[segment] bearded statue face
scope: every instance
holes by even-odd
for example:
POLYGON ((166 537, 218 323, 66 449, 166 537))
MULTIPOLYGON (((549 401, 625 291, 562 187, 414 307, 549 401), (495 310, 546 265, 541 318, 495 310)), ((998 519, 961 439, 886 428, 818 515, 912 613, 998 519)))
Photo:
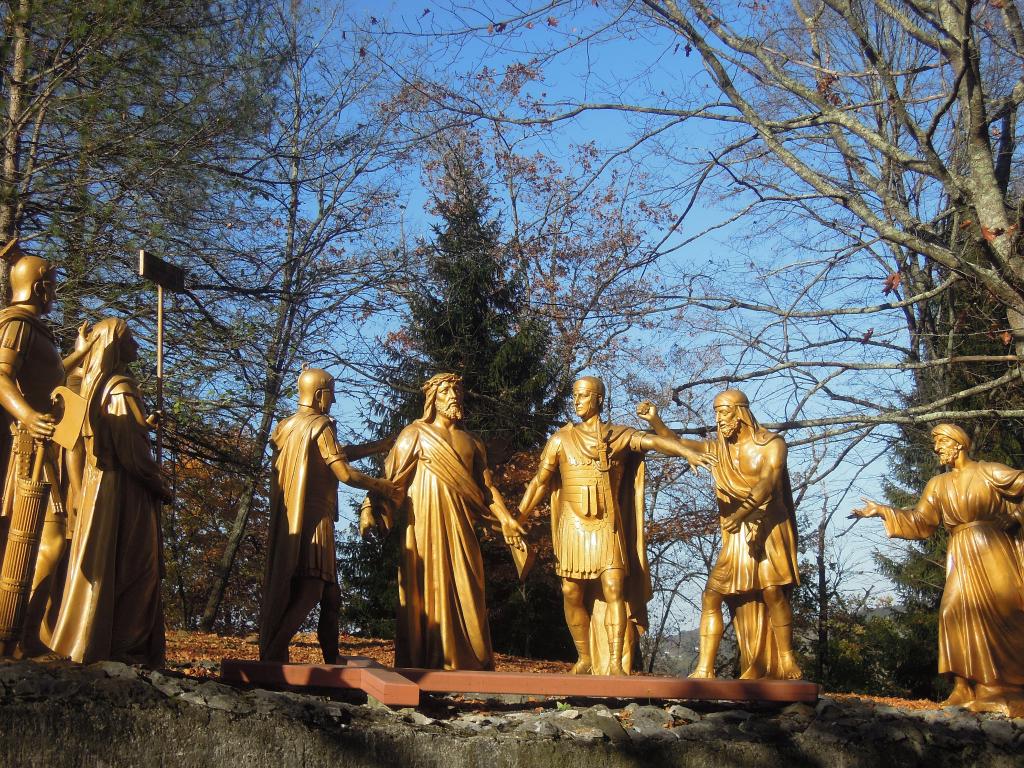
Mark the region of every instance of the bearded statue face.
POLYGON ((723 404, 715 407, 716 422, 719 432, 724 438, 729 439, 738 433, 741 424, 739 410, 738 406, 730 404, 723 404))
POLYGON ((458 382, 451 381, 443 381, 437 388, 435 403, 437 412, 454 421, 461 421, 463 417, 463 398, 462 389, 458 382))
POLYGON ((948 436, 940 434, 934 436, 934 450, 943 466, 952 466, 963 449, 961 445, 956 441, 948 436))

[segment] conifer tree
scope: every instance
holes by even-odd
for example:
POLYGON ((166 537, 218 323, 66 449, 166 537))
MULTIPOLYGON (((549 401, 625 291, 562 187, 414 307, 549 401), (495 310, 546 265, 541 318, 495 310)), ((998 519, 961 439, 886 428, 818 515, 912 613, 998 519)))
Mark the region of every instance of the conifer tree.
MULTIPOLYGON (((407 323, 400 333, 392 334, 384 375, 390 386, 377 415, 377 435, 391 435, 422 415, 421 383, 435 373, 448 370, 464 377, 466 427, 484 440, 492 467, 523 451, 538 452, 564 406, 572 382, 564 381, 551 361, 549 330, 526 303, 526 276, 501 241, 501 225, 492 212, 492 199, 470 136, 447 142, 438 150, 432 208, 440 220, 432 227, 433 239, 420 245, 421 271, 407 294, 407 323)), ((522 586, 500 534, 494 533, 483 544, 492 635, 496 650, 558 657, 566 652, 561 638, 543 628, 562 623, 561 595, 551 567, 541 565, 522 586)), ((342 591, 350 596, 345 618, 360 629, 382 628, 374 616, 393 616, 396 596, 392 575, 397 567, 396 547, 382 547, 380 542, 342 544, 342 591)), ((517 502, 522 486, 506 485, 509 505, 517 502)))

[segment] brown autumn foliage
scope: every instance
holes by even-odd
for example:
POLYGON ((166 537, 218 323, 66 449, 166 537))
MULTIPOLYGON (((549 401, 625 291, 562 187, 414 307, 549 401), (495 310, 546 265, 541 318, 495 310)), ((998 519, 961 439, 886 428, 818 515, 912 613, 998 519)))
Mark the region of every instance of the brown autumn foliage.
MULTIPOLYGON (((174 505, 164 508, 163 527, 165 560, 164 599, 167 624, 173 627, 190 630, 196 626, 213 585, 217 566, 223 554, 227 535, 248 481, 242 472, 221 461, 213 461, 194 446, 185 445, 183 450, 172 454, 168 463, 175 497, 174 505), (190 448, 195 452, 191 455, 185 455, 190 448)), ((267 512, 265 493, 258 493, 252 511, 252 523, 242 542, 225 596, 217 626, 224 634, 242 634, 253 631, 257 625, 264 560, 267 512)), ((219 436, 212 443, 226 452, 234 451, 242 439, 229 440, 219 436)))
MULTIPOLYGON (((214 677, 218 675, 217 666, 223 658, 258 660, 258 649, 255 636, 241 637, 173 630, 167 633, 167 661, 169 667, 181 669, 187 675, 197 677, 214 677)), ((340 636, 340 655, 368 657, 385 666, 392 666, 394 659, 393 641, 359 637, 344 634, 340 636)), ((571 666, 569 662, 533 660, 500 653, 496 655, 496 671, 553 673, 567 672, 571 666)), ((291 663, 323 664, 315 633, 298 633, 289 648, 291 663)))

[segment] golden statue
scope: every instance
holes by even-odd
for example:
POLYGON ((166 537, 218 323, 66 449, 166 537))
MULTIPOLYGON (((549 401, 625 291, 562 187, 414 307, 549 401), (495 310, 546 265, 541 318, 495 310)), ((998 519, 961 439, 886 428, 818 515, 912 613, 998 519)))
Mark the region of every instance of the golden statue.
POLYGON ((82 343, 66 360, 62 360, 51 333, 43 319, 56 301, 56 270, 43 258, 24 254, 13 239, 3 250, 2 257, 12 261, 10 272, 11 297, 9 306, 0 311, 0 465, 4 470, 3 501, 0 510, 0 560, 7 559, 6 580, 0 588, 0 654, 18 652, 37 654, 47 651, 40 639, 40 627, 49 599, 58 599, 64 582, 54 579, 66 547, 66 516, 60 491, 58 453, 50 442, 56 423, 51 413, 51 392, 65 381, 65 369, 76 366, 87 351, 82 343), (14 521, 16 509, 23 513, 30 495, 36 499, 41 522, 14 521), (32 481, 32 466, 38 464, 38 481, 32 481), (24 522, 33 530, 22 530, 24 522))
POLYGON ((523 529, 508 511, 492 477, 483 441, 462 427, 463 411, 461 377, 450 372, 434 375, 424 385, 425 402, 423 416, 402 430, 385 461, 385 476, 397 485, 402 495, 399 503, 370 493, 363 505, 359 527, 364 535, 373 527, 387 531, 395 527, 400 537, 399 592, 395 654, 397 667, 482 670, 493 669, 493 656, 485 596, 485 581, 482 557, 474 525, 491 517, 498 519, 508 545, 522 549, 523 529))
POLYGON ((606 391, 600 378, 586 375, 573 385, 573 403, 581 423, 564 425, 549 440, 541 454, 539 470, 526 489, 520 508, 520 518, 525 520, 546 494, 551 493, 552 535, 557 574, 562 578, 564 615, 579 656, 572 673, 622 675, 632 670, 636 640, 648 625, 647 608, 652 592, 644 538, 644 451, 653 450, 686 458, 694 465, 708 466, 710 462, 675 441, 626 426, 602 424, 599 417, 606 391))
POLYGON ((951 677, 955 687, 944 705, 965 705, 973 711, 999 712, 1010 717, 1024 717, 1024 543, 1020 527, 1024 521, 1024 472, 993 462, 979 462, 968 457, 972 442, 965 431, 954 424, 940 424, 932 430, 934 449, 941 463, 950 470, 929 480, 918 503, 912 508, 898 509, 864 499, 865 506, 852 512, 854 517, 882 517, 888 537, 925 540, 942 524, 951 532, 947 554, 947 577, 939 610, 939 673, 951 677))
POLYGON ((87 404, 83 432, 85 464, 64 594, 49 646, 57 653, 80 663, 109 660, 158 666, 163 665, 165 648, 164 621, 161 596, 162 560, 159 525, 160 503, 172 498, 151 451, 149 432, 152 421, 147 419, 137 383, 127 373, 127 365, 137 359, 138 347, 124 320, 109 318, 98 322, 89 333, 89 350, 84 366, 81 390, 87 404))
POLYGON ((790 602, 791 588, 799 584, 795 511, 787 466, 787 445, 780 435, 761 428, 750 410, 748 398, 738 390, 724 390, 713 400, 718 432, 716 440, 700 441, 678 438, 666 426, 651 403, 640 403, 637 416, 649 422, 656 432, 702 454, 716 457, 712 469, 721 521, 722 547, 702 597, 699 659, 692 677, 714 678, 714 665, 723 632, 722 603, 727 602, 732 613, 739 647, 742 679, 770 678, 799 679, 802 675, 792 650, 792 610, 790 602))
POLYGON ((338 482, 395 496, 396 490, 390 481, 371 478, 351 467, 337 440, 334 421, 329 415, 334 399, 334 378, 324 370, 307 368, 298 377, 298 410, 278 424, 272 436, 273 466, 270 502, 270 522, 259 640, 261 660, 287 663, 289 643, 312 609, 319 605, 318 639, 325 663, 337 664, 340 596, 336 570, 334 524, 338 517, 338 482))

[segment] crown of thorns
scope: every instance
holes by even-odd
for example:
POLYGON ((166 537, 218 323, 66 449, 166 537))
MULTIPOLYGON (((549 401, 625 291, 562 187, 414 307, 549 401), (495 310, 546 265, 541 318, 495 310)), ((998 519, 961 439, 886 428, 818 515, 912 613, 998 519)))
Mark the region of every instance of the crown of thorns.
POLYGON ((453 373, 438 373, 426 381, 420 389, 426 394, 439 387, 442 383, 449 382, 461 384, 463 376, 453 373))

